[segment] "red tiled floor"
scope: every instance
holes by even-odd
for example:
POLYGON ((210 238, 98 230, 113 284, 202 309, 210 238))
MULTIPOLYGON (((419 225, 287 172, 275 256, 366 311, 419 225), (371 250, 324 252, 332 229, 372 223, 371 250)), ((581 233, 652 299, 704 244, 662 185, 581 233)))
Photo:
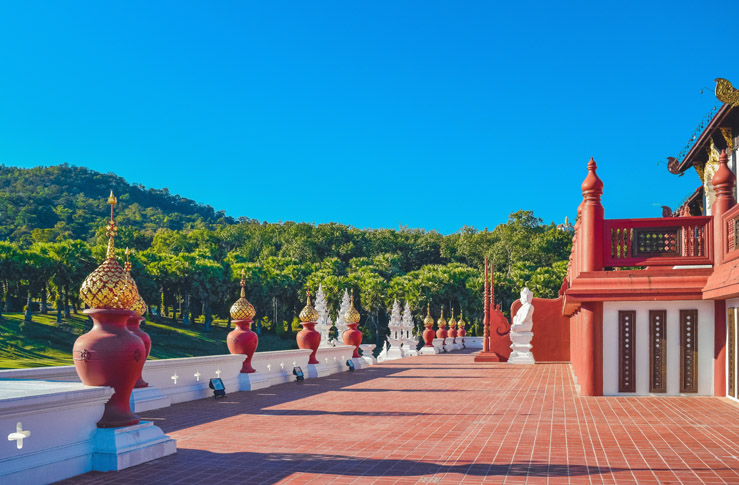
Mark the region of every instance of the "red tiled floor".
POLYGON ((739 483, 739 407, 723 398, 699 397, 620 397, 580 398, 575 392, 568 364, 546 364, 531 366, 473 363, 471 354, 447 354, 412 358, 378 365, 366 370, 297 383, 289 383, 259 391, 230 394, 226 399, 194 401, 143 414, 178 441, 178 454, 119 472, 91 472, 68 482, 73 483, 243 483, 338 484, 483 483, 569 484, 582 483, 739 483))

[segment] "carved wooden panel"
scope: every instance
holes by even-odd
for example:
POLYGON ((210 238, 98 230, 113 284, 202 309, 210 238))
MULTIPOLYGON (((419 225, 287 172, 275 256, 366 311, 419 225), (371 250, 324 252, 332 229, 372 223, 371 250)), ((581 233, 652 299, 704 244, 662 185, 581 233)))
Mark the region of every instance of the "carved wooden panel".
POLYGON ((680 255, 680 238, 679 234, 681 229, 678 227, 671 227, 669 228, 643 228, 635 229, 635 235, 636 243, 632 248, 634 256, 657 255, 680 255))
POLYGON ((619 392, 635 392, 635 349, 634 345, 635 311, 619 311, 618 315, 619 323, 619 392))
POLYGON ((657 393, 662 393, 666 392, 666 310, 650 310, 649 315, 649 337, 650 381, 650 392, 657 393))
POLYGON ((697 350, 698 310, 680 310, 680 393, 698 393, 698 352, 697 350))
POLYGON ((737 398, 736 387, 736 369, 737 365, 736 340, 736 321, 735 323, 736 308, 729 308, 728 311, 727 323, 728 327, 728 395, 737 398))

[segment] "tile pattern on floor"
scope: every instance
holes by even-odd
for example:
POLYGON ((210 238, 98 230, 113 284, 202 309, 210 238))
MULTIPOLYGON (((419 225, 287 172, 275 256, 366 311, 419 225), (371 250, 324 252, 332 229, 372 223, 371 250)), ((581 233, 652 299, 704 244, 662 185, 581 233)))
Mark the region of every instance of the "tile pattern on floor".
POLYGON ((177 440, 178 454, 119 472, 91 472, 66 483, 146 483, 350 484, 564 483, 739 483, 739 406, 726 399, 709 397, 578 397, 568 364, 542 364, 531 366, 474 363, 471 352, 409 358, 377 365, 365 370, 281 385, 257 391, 230 394, 222 400, 204 399, 142 414, 177 440))

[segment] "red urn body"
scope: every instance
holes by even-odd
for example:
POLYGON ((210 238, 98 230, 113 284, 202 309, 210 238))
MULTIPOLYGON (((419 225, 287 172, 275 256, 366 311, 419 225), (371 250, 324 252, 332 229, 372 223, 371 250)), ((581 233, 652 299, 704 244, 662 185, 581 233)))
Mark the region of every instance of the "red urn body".
POLYGON ((463 325, 459 330, 458 332, 458 336, 463 338, 464 337, 466 336, 466 331, 463 325))
POLYGON ((363 337, 362 332, 357 329, 358 323, 346 323, 349 329, 344 332, 342 336, 342 339, 345 345, 355 346, 354 347, 352 358, 359 358, 358 349, 362 342, 363 337))
MULTIPOLYGON (((133 334, 139 337, 143 341, 145 348, 144 362, 150 354, 151 346, 151 339, 149 335, 140 328, 140 323, 144 321, 144 317, 135 316, 128 319, 127 326, 128 330, 133 334)), ((148 387, 149 384, 144 380, 140 373, 134 388, 141 388, 148 387)))
POLYGON ((146 348, 142 339, 128 330, 127 323, 130 318, 138 317, 135 312, 128 310, 91 309, 83 311, 93 319, 93 328, 88 332, 77 339, 73 348, 73 356, 75 368, 83 384, 94 386, 111 386, 116 391, 106 405, 102 418, 96 425, 100 428, 112 428, 139 424, 140 418, 131 411, 129 402, 133 388, 141 374, 146 358, 146 348))
POLYGON ((427 326, 423 333, 423 338, 425 342, 425 346, 429 347, 433 347, 433 341, 435 336, 435 332, 431 326, 427 326))
POLYGON ((436 335, 436 337, 442 339, 444 339, 443 344, 445 344, 445 339, 446 339, 448 335, 447 331, 445 327, 441 327, 437 330, 436 335))
POLYGON ((452 343, 456 344, 456 337, 458 336, 458 332, 456 328, 451 328, 449 331, 449 337, 453 339, 453 341, 452 343))
POLYGON ((228 334, 227 339, 228 348, 231 354, 245 354, 246 358, 242 366, 241 373, 252 373, 256 372, 251 363, 253 355, 258 345, 258 335, 250 329, 253 320, 232 320, 237 327, 228 334))
POLYGON ((319 332, 314 329, 316 322, 301 322, 303 329, 298 333, 296 338, 299 349, 312 349, 313 351, 310 355, 308 364, 317 364, 319 363, 315 356, 321 340, 321 336, 319 332))

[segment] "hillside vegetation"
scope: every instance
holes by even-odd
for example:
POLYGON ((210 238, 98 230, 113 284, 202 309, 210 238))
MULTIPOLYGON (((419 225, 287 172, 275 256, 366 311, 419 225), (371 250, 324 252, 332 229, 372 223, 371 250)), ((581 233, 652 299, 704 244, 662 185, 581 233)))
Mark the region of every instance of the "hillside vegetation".
POLYGON ((77 294, 83 279, 105 258, 105 220, 110 212, 106 200, 111 187, 119 198, 115 216, 120 228, 116 240, 119 262, 126 246, 133 248, 132 272, 141 293, 153 311, 150 319, 174 328, 192 329, 195 318, 204 323, 196 331, 211 332, 214 319, 227 321, 229 307, 238 297, 240 275, 244 273, 247 297, 254 305, 263 335, 282 336, 300 329, 297 316, 305 302, 306 289, 323 287, 332 316, 335 320, 344 291, 353 288, 366 341, 381 344, 387 332, 388 312, 394 299, 409 302, 419 327, 428 302, 436 319, 443 305, 448 319, 452 308, 473 326, 482 323, 482 265, 485 256, 494 263, 496 301, 507 309, 525 284, 539 297, 555 297, 565 275, 571 244, 571 234, 557 229, 554 224, 545 224, 530 211, 517 211, 491 231, 465 227, 446 237, 434 231, 410 228, 363 230, 342 224, 262 223, 242 217, 236 222, 213 209, 165 192, 128 184, 119 177, 64 165, 26 170, 4 167, 0 168, 0 232, 0 312, 26 312, 25 319, 36 322, 38 313, 55 312, 53 320, 61 323, 82 307, 77 294))

